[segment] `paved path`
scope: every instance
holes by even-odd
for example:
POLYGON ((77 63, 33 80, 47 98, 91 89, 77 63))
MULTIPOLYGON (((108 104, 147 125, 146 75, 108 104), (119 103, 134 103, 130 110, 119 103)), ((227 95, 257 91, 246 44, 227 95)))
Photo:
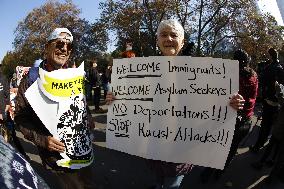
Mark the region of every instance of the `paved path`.
MULTIPOLYGON (((95 162, 93 167, 95 174, 89 176, 93 177, 97 184, 94 188, 105 189, 147 189, 153 182, 153 175, 147 166, 144 159, 141 158, 105 148, 106 118, 107 120, 106 114, 92 114, 96 122, 94 149, 95 149, 95 162)), ((233 184, 232 189, 284 189, 284 184, 276 182, 270 185, 266 185, 263 180, 268 174, 270 169, 267 167, 260 171, 255 171, 250 167, 250 163, 256 160, 260 157, 261 153, 257 155, 248 152, 248 146, 254 143, 259 127, 256 126, 247 140, 243 142, 238 151, 238 154, 223 176, 217 181, 213 179, 206 184, 200 183, 199 175, 204 168, 198 166, 194 167, 191 173, 185 177, 183 184, 182 189, 219 189, 226 188, 224 184, 228 181, 232 181, 233 184)), ((58 189, 58 184, 54 175, 43 169, 39 162, 41 162, 34 145, 24 139, 20 132, 16 133, 20 137, 25 149, 28 153, 28 154, 32 159, 31 163, 40 175, 44 178, 51 188, 58 189)), ((90 106, 90 109, 93 110, 94 106, 90 106)), ((103 108, 107 108, 105 105, 103 108)))

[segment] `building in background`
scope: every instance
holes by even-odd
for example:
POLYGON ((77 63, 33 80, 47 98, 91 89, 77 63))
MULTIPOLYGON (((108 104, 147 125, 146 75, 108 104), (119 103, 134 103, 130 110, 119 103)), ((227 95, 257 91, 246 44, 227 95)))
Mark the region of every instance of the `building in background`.
MULTIPOLYGON (((281 15, 282 21, 284 21, 284 1, 282 0, 276 0, 277 2, 278 7, 281 15)), ((284 45, 283 45, 279 52, 279 58, 280 62, 282 65, 283 67, 284 65, 284 45)))
POLYGON ((282 0, 276 0, 277 2, 278 7, 283 21, 284 21, 284 1, 282 0))
POLYGON ((283 26, 284 8, 284 1, 282 0, 257 0, 260 11, 265 13, 267 12, 274 16, 278 24, 283 26))

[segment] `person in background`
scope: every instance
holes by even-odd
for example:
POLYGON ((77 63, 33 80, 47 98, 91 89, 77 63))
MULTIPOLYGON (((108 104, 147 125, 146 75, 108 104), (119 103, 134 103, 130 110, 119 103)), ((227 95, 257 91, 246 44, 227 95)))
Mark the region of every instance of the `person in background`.
MULTIPOLYGON (((79 189, 94 188, 94 180, 91 176, 93 171, 91 165, 80 169, 70 169, 58 166, 56 162, 62 158, 60 153, 66 151, 64 143, 61 142, 53 136, 51 134, 34 111, 25 96, 26 90, 36 81, 39 76, 39 69, 33 66, 23 78, 19 86, 16 101, 15 122, 19 127, 25 138, 31 141, 36 145, 44 167, 56 174, 62 188, 67 189, 79 189)), ((42 61, 39 67, 49 72, 60 69, 68 69, 68 61, 71 54, 73 38, 72 33, 66 28, 56 28, 49 36, 45 45, 45 60, 42 61)), ((94 128, 94 124, 90 112, 88 114, 88 125, 90 130, 94 128)))
MULTIPOLYGON (((147 160, 150 166, 156 177, 156 181, 154 185, 149 188, 154 189, 179 189, 185 175, 190 172, 193 166, 192 164, 180 163, 175 163, 167 162, 156 160, 147 160)), ((157 43, 163 56, 179 56, 184 43, 184 30, 181 24, 175 20, 171 19, 169 20, 165 20, 160 23, 158 27, 157 34, 157 43)), ((244 101, 242 96, 238 94, 234 94, 229 103, 233 108, 237 110, 242 109, 244 101)), ((107 102, 111 103, 115 98, 111 92, 108 92, 107 97, 107 102)))
POLYGON ((273 166, 275 160, 279 152, 279 149, 281 142, 284 138, 284 122, 283 118, 284 112, 284 88, 282 84, 280 84, 276 81, 275 85, 276 89, 276 97, 278 98, 279 106, 279 110, 277 116, 276 122, 273 124, 272 129, 272 135, 270 139, 269 138, 269 142, 265 148, 265 150, 261 157, 258 161, 252 163, 251 165, 254 169, 259 170, 263 167, 265 163, 268 165, 273 166), (273 157, 269 158, 270 154, 273 157))
POLYGON ((89 72, 90 84, 92 86, 94 93, 94 104, 95 108, 94 112, 97 113, 105 113, 108 111, 100 107, 101 91, 101 78, 98 71, 97 66, 97 62, 98 61, 94 60, 91 62, 92 66, 89 72))
POLYGON ((278 99, 276 98, 275 83, 277 81, 281 83, 284 78, 283 77, 282 79, 284 70, 283 69, 279 62, 278 57, 278 53, 275 49, 271 48, 268 51, 268 52, 270 56, 269 62, 270 62, 266 67, 263 72, 262 79, 262 100, 263 98, 262 105, 263 105, 262 120, 260 130, 257 141, 256 142, 253 146, 250 146, 250 151, 254 153, 257 153, 264 145, 267 140, 270 133, 273 122, 275 119, 277 115, 278 109, 278 99))
MULTIPOLYGON (((275 158, 275 162, 273 167, 266 181, 267 183, 271 183, 274 179, 278 179, 282 182, 284 183, 284 87, 283 83, 278 83, 276 80, 275 84, 276 94, 280 107, 278 114, 277 119, 272 129, 272 136, 268 145, 267 149, 271 146, 276 146, 277 150, 277 157, 275 158)), ((264 154, 265 155, 266 151, 264 154)))
POLYGON ((101 77, 103 89, 104 91, 104 101, 106 98, 107 93, 109 90, 109 86, 111 82, 111 75, 112 69, 110 65, 105 69, 105 71, 102 75, 101 77))
MULTIPOLYGON (((254 108, 256 101, 257 94, 258 88, 258 78, 256 73, 253 69, 249 67, 249 61, 250 59, 248 55, 245 51, 239 49, 234 52, 233 60, 238 60, 239 64, 239 94, 242 95, 245 101, 243 109, 238 111, 237 116, 233 138, 229 153, 225 164, 225 168, 222 170, 218 170, 211 168, 205 168, 201 175, 201 180, 203 183, 207 182, 212 174, 214 173, 216 180, 222 175, 233 159, 237 151, 239 144, 245 137, 249 133, 252 123, 252 117, 254 112, 254 108)), ((232 183, 233 182, 229 181, 224 184, 228 187, 232 187, 232 183)))
POLYGON ((92 78, 90 78, 91 70, 91 68, 88 68, 88 70, 86 70, 86 76, 85 85, 86 95, 86 99, 87 101, 91 101, 92 99, 92 87, 93 89, 92 84, 91 82, 92 78))
POLYGON ((122 58, 129 58, 136 57, 136 54, 132 51, 124 51, 122 54, 122 58))
POLYGON ((7 114, 6 114, 9 108, 10 97, 9 84, 6 78, 3 73, 2 68, 2 64, 0 64, 0 118, 1 134, 2 132, 5 136, 7 142, 7 140, 8 134, 6 129, 4 126, 4 124, 7 118, 7 114))
POLYGON ((133 46, 132 42, 126 42, 126 50, 121 54, 122 58, 129 58, 136 57, 136 55, 134 51, 132 49, 132 44, 133 46))
POLYGON ((10 89, 13 88, 18 88, 17 81, 17 77, 16 73, 13 73, 13 75, 10 81, 10 89))
POLYGON ((190 56, 194 55, 195 47, 193 42, 189 42, 186 46, 186 47, 182 49, 181 55, 184 56, 190 56))

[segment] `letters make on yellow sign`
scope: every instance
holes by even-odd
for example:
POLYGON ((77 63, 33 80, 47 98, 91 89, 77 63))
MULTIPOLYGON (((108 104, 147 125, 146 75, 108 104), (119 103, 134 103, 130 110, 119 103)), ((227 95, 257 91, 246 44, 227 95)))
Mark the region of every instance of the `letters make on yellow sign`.
POLYGON ((82 76, 78 76, 73 78, 62 80, 49 77, 46 74, 44 77, 46 82, 43 86, 47 93, 48 92, 50 94, 54 96, 61 97, 69 97, 75 95, 81 94, 82 92, 83 94, 85 93, 84 86, 84 77, 82 76))

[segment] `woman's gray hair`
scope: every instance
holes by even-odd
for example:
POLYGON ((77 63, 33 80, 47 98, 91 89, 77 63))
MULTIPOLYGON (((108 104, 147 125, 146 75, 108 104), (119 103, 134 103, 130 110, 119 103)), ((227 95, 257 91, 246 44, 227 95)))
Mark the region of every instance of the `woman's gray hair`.
POLYGON ((177 20, 173 19, 168 19, 170 20, 165 20, 161 21, 158 27, 157 31, 157 35, 159 35, 162 30, 167 27, 171 27, 172 28, 177 32, 180 37, 184 38, 184 29, 182 25, 177 20))

